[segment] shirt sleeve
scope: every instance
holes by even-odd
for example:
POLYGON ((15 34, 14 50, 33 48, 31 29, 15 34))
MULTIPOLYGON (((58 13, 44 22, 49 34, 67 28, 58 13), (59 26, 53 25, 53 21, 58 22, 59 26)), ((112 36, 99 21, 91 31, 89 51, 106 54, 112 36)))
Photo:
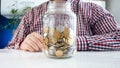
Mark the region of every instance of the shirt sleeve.
POLYGON ((11 41, 9 42, 8 47, 8 48, 13 49, 19 49, 19 47, 21 43, 25 38, 29 32, 29 24, 30 20, 28 18, 31 13, 29 11, 27 14, 22 17, 24 18, 22 18, 20 23, 14 33, 11 41))
POLYGON ((46 7, 48 3, 48 1, 44 3, 39 5, 40 6, 37 6, 33 8, 25 14, 21 20, 21 21, 17 29, 16 29, 12 39, 9 43, 8 46, 8 48, 17 49, 19 49, 20 44, 23 42, 27 35, 33 32, 36 32, 41 34, 42 32, 42 28, 43 30, 42 25, 42 20, 41 20, 43 15, 46 10, 46 7))
POLYGON ((93 35, 94 36, 78 36, 77 39, 77 50, 82 51, 116 51, 120 50, 120 29, 117 28, 117 23, 112 15, 111 13, 110 15, 110 13, 99 6, 95 4, 92 4, 92 16, 90 21, 89 21, 93 35))
POLYGON ((77 41, 77 50, 80 51, 87 51, 88 50, 88 46, 87 42, 88 44, 87 39, 85 36, 77 36, 76 43, 77 41))

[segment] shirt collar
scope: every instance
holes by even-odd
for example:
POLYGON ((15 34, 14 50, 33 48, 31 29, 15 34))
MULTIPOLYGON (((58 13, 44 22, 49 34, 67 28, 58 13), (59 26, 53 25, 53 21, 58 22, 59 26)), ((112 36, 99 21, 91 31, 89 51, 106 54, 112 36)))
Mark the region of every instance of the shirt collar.
MULTIPOLYGON (((67 0, 67 1, 72 2, 76 1, 74 2, 79 1, 83 1, 81 0, 67 0)), ((55 0, 50 0, 53 1, 55 0)))
POLYGON ((70 2, 82 1, 83 0, 66 0, 70 2))

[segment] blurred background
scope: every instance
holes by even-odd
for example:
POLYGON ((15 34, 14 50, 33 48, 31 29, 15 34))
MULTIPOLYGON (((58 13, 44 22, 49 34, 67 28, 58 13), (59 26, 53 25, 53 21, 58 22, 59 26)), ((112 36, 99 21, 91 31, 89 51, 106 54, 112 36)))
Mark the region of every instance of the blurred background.
MULTIPOLYGON (((47 0, 0 0, 0 48, 4 48, 8 43, 11 39, 13 35, 14 31, 17 27, 20 21, 20 20, 24 14, 28 11, 33 7, 37 6, 46 1, 49 1, 47 0)), ((118 23, 118 27, 120 27, 120 18, 119 20, 120 16, 120 6, 118 6, 120 2, 120 0, 84 0, 82 1, 88 2, 92 2, 98 4, 109 11, 110 12, 114 15, 116 20, 118 23)))

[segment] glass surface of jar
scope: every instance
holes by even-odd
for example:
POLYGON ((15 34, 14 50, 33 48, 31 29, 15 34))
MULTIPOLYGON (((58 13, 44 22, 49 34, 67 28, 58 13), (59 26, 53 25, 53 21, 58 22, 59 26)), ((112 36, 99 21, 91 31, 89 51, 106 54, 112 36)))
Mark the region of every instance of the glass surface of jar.
POLYGON ((76 52, 76 16, 72 10, 71 9, 71 5, 70 3, 65 1, 63 2, 58 3, 53 1, 50 1, 48 5, 47 10, 44 15, 43 18, 43 35, 45 43, 45 46, 43 47, 43 51, 48 57, 55 58, 65 58, 72 57, 76 52))

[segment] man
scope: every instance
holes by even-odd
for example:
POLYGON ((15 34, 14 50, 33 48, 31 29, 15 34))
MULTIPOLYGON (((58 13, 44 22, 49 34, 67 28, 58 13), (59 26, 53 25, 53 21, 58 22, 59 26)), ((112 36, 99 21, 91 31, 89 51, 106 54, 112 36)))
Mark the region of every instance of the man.
MULTIPOLYGON (((112 50, 116 51, 120 50, 120 30, 118 29, 117 28, 117 23, 114 18, 109 12, 97 5, 92 3, 85 3, 80 0, 71 0, 72 9, 75 13, 77 16, 77 50, 80 51, 114 51, 112 50)), ((9 44, 10 49, 11 48, 24 50, 32 52, 41 51, 42 48, 44 44, 43 39, 43 37, 39 34, 41 34, 43 29, 42 18, 43 14, 46 12, 49 1, 42 4, 37 7, 34 8, 25 15, 24 16, 21 21, 20 24, 14 34, 13 38, 9 44)), ((61 0, 56 0, 56 2, 63 1, 61 0)))

